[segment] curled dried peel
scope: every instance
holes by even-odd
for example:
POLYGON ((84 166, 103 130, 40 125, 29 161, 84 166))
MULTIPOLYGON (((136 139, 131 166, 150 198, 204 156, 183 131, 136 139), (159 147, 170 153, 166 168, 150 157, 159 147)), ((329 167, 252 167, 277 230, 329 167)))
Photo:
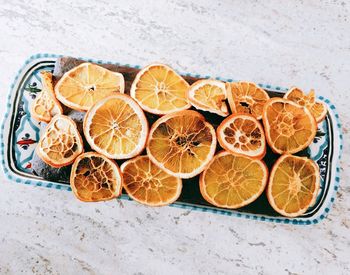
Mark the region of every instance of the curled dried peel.
POLYGON ((255 83, 247 82, 234 82, 232 83, 226 83, 226 87, 228 100, 230 108, 232 113, 241 113, 250 114, 259 120, 262 116, 264 104, 269 100, 269 96, 266 91, 259 87, 255 83))
POLYGON ((320 186, 320 180, 319 169, 316 163, 309 158, 290 155, 282 155, 275 163, 272 168, 267 190, 267 196, 270 204, 274 210, 284 216, 291 217, 296 217, 305 213, 309 207, 315 203, 320 186))
POLYGON ((79 155, 83 152, 83 144, 82 139, 77 129, 77 127, 74 121, 68 117, 63 115, 56 115, 47 126, 39 141, 37 148, 37 153, 40 158, 49 165, 57 168, 71 164, 75 159, 79 155))
POLYGON ((117 197, 121 194, 122 188, 122 175, 117 164, 111 160, 100 154, 93 152, 89 152, 79 156, 72 165, 70 180, 70 184, 73 192, 78 199, 82 201, 88 202, 103 201, 112 199, 117 197))
POLYGON ((210 203, 218 207, 233 209, 239 208, 249 204, 258 198, 265 188, 268 178, 268 170, 264 162, 252 159, 248 157, 235 155, 225 151, 222 151, 215 156, 200 176, 200 191, 204 199, 210 203))
POLYGON ((48 123, 56 114, 64 114, 60 103, 56 98, 54 93, 53 84, 52 73, 47 71, 42 71, 40 72, 42 87, 42 89, 40 93, 33 102, 31 108, 31 115, 34 119, 48 123))
POLYGON ((308 147, 315 137, 317 129, 317 124, 314 118, 308 109, 297 104, 292 101, 281 98, 272 98, 264 105, 263 122, 267 141, 273 151, 280 154, 286 153, 293 154, 298 152, 308 147))
POLYGON ((188 97, 191 104, 197 109, 212 112, 210 113, 215 113, 219 115, 224 117, 228 115, 228 108, 225 101, 227 97, 226 94, 226 89, 225 84, 221 81, 209 79, 199 80, 191 85, 188 91, 188 97))
POLYGON ((259 159, 263 158, 266 152, 266 144, 264 130, 262 126, 258 120, 251 115, 241 114, 232 114, 221 122, 217 129, 217 134, 218 140, 221 146, 226 150, 232 153, 236 154, 243 155, 259 159))
POLYGON ((136 76, 132 84, 130 91, 130 95, 136 100, 143 110, 155 114, 167 114, 173 112, 187 109, 191 106, 188 101, 187 96, 187 92, 189 85, 184 79, 171 68, 169 66, 162 64, 151 64, 140 71, 136 76))
POLYGON ((309 110, 313 115, 318 123, 319 123, 325 119, 327 113, 327 109, 325 105, 321 102, 317 102, 314 90, 310 90, 309 94, 305 94, 302 90, 296 87, 292 87, 283 97, 294 102, 309 109, 309 110))
POLYGON ((168 173, 177 177, 184 178, 191 178, 200 173, 214 156, 217 141, 215 131, 212 125, 205 121, 204 117, 198 112, 190 110, 185 110, 166 115, 157 120, 152 126, 149 136, 146 149, 149 157, 155 164, 168 173))
POLYGON ((143 204, 154 206, 162 206, 167 205, 175 201, 180 196, 182 187, 182 180, 167 173, 151 162, 148 156, 139 156, 123 163, 121 167, 124 179, 123 184, 125 190, 131 198, 143 204))

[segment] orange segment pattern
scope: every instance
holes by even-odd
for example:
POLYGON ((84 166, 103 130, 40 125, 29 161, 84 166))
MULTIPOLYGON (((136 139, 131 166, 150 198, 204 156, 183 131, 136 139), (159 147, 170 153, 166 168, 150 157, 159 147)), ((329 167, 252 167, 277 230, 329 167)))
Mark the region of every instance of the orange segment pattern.
POLYGON ((268 173, 266 165, 261 160, 254 160, 247 157, 234 155, 227 152, 222 152, 217 155, 214 158, 207 168, 202 174, 200 178, 200 187, 203 197, 210 203, 219 207, 229 208, 233 209, 242 207, 254 201, 263 191, 267 182, 268 173))
POLYGON ((124 180, 123 184, 124 188, 130 197, 139 202, 147 205, 156 206, 160 206, 167 205, 175 201, 181 193, 182 185, 181 179, 170 175, 151 162, 147 156, 140 156, 123 163, 121 168, 122 170, 124 180))
POLYGON ((71 175, 71 180, 70 180, 72 189, 77 198, 83 201, 102 201, 114 198, 120 195, 122 187, 122 178, 119 170, 116 164, 102 155, 90 152, 82 155, 77 159, 73 165, 71 175))

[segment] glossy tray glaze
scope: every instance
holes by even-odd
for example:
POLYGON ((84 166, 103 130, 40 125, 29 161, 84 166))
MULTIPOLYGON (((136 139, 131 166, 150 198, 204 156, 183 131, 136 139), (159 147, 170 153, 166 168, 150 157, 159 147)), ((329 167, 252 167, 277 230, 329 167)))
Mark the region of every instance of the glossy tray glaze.
MULTIPOLYGON (((339 181, 339 164, 342 148, 342 140, 341 127, 335 107, 329 100, 323 97, 317 97, 327 105, 328 113, 325 120, 318 125, 318 132, 313 142, 309 147, 298 154, 309 157, 316 161, 320 168, 321 178, 321 187, 316 202, 304 215, 292 219, 283 217, 278 214, 270 207, 264 193, 258 200, 247 206, 236 210, 221 209, 210 205, 201 197, 198 184, 198 177, 184 181, 183 191, 179 199, 171 206, 225 215, 279 223, 304 224, 314 224, 325 218, 335 198, 335 194, 338 189, 339 181)), ((35 148, 40 136, 40 132, 44 129, 44 125, 31 118, 29 111, 32 102, 41 90, 41 86, 39 74, 41 70, 54 70, 55 62, 63 56, 48 54, 38 54, 28 59, 18 73, 12 85, 8 96, 5 114, 1 129, 1 151, 3 172, 9 179, 19 183, 71 191, 68 180, 52 182, 35 175, 32 170, 31 163, 35 148)), ((123 65, 118 63, 79 58, 77 62, 86 61, 113 67, 126 73, 126 82, 131 82, 134 74, 139 70, 141 66, 123 65)), ((286 89, 277 86, 258 84, 272 96, 282 96, 286 89)), ((190 84, 200 78, 209 78, 209 76, 203 77, 195 74, 181 73, 190 84)), ((264 160, 270 168, 278 156, 268 151, 264 160)), ((212 124, 218 124, 217 116, 203 113, 212 124)), ((225 79, 218 77, 213 78, 225 81, 234 81, 231 79, 225 79)), ((120 199, 131 199, 124 193, 120 199)))

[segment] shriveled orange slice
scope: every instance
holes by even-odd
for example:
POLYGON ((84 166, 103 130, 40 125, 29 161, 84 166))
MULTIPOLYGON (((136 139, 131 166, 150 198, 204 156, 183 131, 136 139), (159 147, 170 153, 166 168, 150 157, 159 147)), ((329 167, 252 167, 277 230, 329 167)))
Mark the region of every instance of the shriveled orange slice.
POLYGON ((202 172, 213 156, 215 152, 217 142, 214 128, 210 123, 206 122, 203 116, 198 112, 190 110, 185 110, 166 115, 160 118, 152 125, 147 144, 147 152, 151 161, 171 175, 182 178, 190 178, 195 176, 202 172))
POLYGON ((187 92, 189 85, 183 78, 172 69, 170 67, 163 64, 151 64, 140 71, 136 76, 133 82, 130 90, 130 94, 139 104, 145 111, 155 114, 167 114, 173 112, 190 108, 190 104, 187 98, 187 92))
POLYGON ((244 113, 252 115, 259 120, 261 119, 264 105, 269 99, 269 96, 266 91, 259 87, 255 83, 247 82, 237 82, 235 83, 226 83, 226 87, 228 100, 230 108, 232 113, 244 113))
POLYGON ((234 154, 242 155, 251 157, 259 159, 263 158, 266 152, 266 144, 264 130, 262 126, 258 120, 251 115, 245 114, 232 114, 221 122, 217 129, 217 137, 220 145, 226 150, 234 154))
POLYGON ((233 209, 239 208, 248 205, 257 199, 261 194, 265 188, 268 178, 268 170, 264 162, 260 160, 255 160, 245 156, 234 155, 225 151, 216 154, 208 166, 200 176, 200 191, 204 199, 208 202, 218 207, 233 209))
POLYGON ((91 63, 83 63, 64 74, 55 87, 55 91, 57 99, 70 108, 81 111, 86 111, 94 104, 100 100, 116 93, 117 92, 124 93, 124 78, 122 74, 117 72, 113 72, 102 67, 91 63))
POLYGON ((36 98, 32 104, 30 112, 31 115, 34 119, 48 123, 56 114, 64 114, 60 102, 56 98, 54 93, 53 84, 52 73, 47 71, 42 71, 40 72, 42 87, 40 94, 36 98))
POLYGON ((326 105, 321 102, 316 102, 315 98, 315 94, 314 90, 311 90, 309 94, 304 94, 304 92, 300 89, 296 87, 292 87, 283 97, 294 102, 309 109, 309 110, 313 115, 315 118, 317 123, 323 121, 327 113, 327 109, 326 105))
POLYGON ((85 115, 83 126, 85 137, 92 149, 112 159, 124 159, 133 157, 139 154, 144 149, 148 133, 148 123, 142 110, 138 104, 129 96, 125 94, 116 93, 116 94, 103 99, 96 103, 85 115))
POLYGON ((81 155, 76 159, 72 166, 70 178, 70 185, 74 194, 79 200, 87 202, 93 202, 110 200, 117 197, 121 194, 123 178, 118 166, 115 162, 102 155, 95 152, 89 152, 81 155))
POLYGON ((267 197, 270 204, 276 212, 284 216, 291 217, 296 217, 305 213, 309 207, 315 203, 320 186, 320 180, 319 169, 316 163, 312 160, 305 157, 301 157, 290 155, 282 155, 275 163, 272 168, 267 190, 267 197))
POLYGON ((228 108, 225 101, 226 99, 226 90, 225 83, 221 81, 210 79, 206 79, 204 80, 199 80, 191 85, 188 91, 188 98, 191 104, 197 109, 217 114, 221 116, 225 117, 229 114, 228 112, 228 108))
POLYGON ((151 206, 163 206, 175 202, 180 195, 182 188, 182 181, 180 178, 170 175, 151 162, 148 156, 138 156, 125 162, 120 166, 123 174, 123 186, 129 196, 140 203, 151 206))
POLYGON ((53 167, 60 168, 58 167, 66 166, 74 162, 74 161, 83 151, 83 144, 82 139, 79 133, 76 125, 74 121, 68 117, 63 115, 55 115, 47 126, 44 133, 41 136, 38 144, 36 148, 36 151, 39 157, 46 163, 53 167))
POLYGON ((265 104, 263 114, 263 122, 267 141, 273 151, 280 154, 286 153, 293 154, 305 149, 313 140, 316 134, 317 128, 317 123, 310 111, 305 107, 303 107, 292 101, 281 98, 273 98, 265 104))

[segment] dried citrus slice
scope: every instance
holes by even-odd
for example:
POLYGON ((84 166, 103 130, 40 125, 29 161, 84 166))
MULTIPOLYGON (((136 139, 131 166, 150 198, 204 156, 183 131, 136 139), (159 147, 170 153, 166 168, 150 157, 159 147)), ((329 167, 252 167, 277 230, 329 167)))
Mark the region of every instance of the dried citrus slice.
POLYGON ((144 149, 148 132, 148 123, 142 110, 138 104, 129 96, 125 94, 116 93, 116 94, 103 99, 96 103, 85 115, 83 128, 86 140, 94 150, 112 159, 123 159, 130 158, 137 155, 144 149))
POLYGON ((210 112, 215 113, 221 116, 225 117, 229 114, 228 112, 228 108, 225 101, 226 99, 226 92, 225 83, 221 82, 221 81, 209 79, 199 80, 191 85, 188 91, 188 98, 191 104, 197 109, 210 112))
POLYGON ((200 176, 200 191, 204 199, 215 206, 220 207, 234 209, 242 207, 249 204, 258 198, 265 188, 268 178, 268 170, 264 162, 260 160, 256 160, 245 156, 234 155, 225 151, 216 154, 208 166, 200 176))
POLYGON ((47 123, 57 114, 64 114, 60 102, 56 98, 54 93, 53 84, 52 73, 47 71, 42 71, 40 72, 42 87, 40 94, 36 98, 32 104, 30 113, 33 118, 39 121, 42 121, 47 123))
POLYGON ((306 212, 308 208, 314 204, 320 187, 320 180, 319 169, 315 162, 305 157, 301 157, 290 155, 282 155, 275 163, 272 168, 267 190, 267 197, 271 206, 272 206, 274 210, 284 216, 291 217, 295 217, 301 215, 306 212))
POLYGON ((182 178, 190 178, 195 176, 202 172, 214 155, 216 147, 216 137, 214 128, 210 123, 206 122, 203 116, 198 112, 190 110, 185 110, 166 115, 160 118, 152 125, 147 144, 147 152, 151 161, 171 175, 182 178))
POLYGON ((266 91, 256 85, 256 84, 248 82, 238 82, 236 83, 226 83, 226 87, 228 100, 230 108, 233 113, 244 113, 253 115, 256 119, 261 119, 264 105, 268 100, 269 96, 266 91))
POLYGON ((305 107, 303 107, 292 101, 281 98, 273 98, 268 101, 264 107, 263 118, 263 122, 267 141, 273 151, 280 154, 286 153, 293 154, 306 148, 313 140, 316 134, 317 128, 317 123, 309 110, 305 107))
POLYGON ((123 187, 131 198, 143 204, 151 206, 162 206, 167 205, 175 201, 180 196, 182 188, 182 181, 180 178, 170 175, 151 162, 148 156, 139 156, 125 162, 120 166, 123 174, 123 187))
POLYGON ((123 75, 117 72, 113 72, 95 64, 88 63, 84 63, 76 67, 65 73, 55 86, 55 91, 57 99, 61 101, 65 105, 75 110, 86 111, 94 104, 98 101, 104 98, 114 94, 117 92, 124 93, 124 79, 123 75))
POLYGON ((63 115, 55 115, 47 126, 44 133, 41 136, 38 145, 36 149, 38 155, 43 161, 51 166, 58 168, 64 166, 71 164, 83 151, 83 144, 82 139, 79 133, 76 125, 74 121, 68 117, 63 115))
POLYGON ((113 161, 102 155, 95 152, 89 152, 81 155, 76 159, 72 166, 70 178, 70 183, 73 193, 79 200, 87 202, 92 202, 109 200, 118 197, 122 191, 122 175, 117 164, 113 161))
POLYGON ((167 114, 173 112, 190 108, 190 105, 187 98, 187 92, 189 85, 181 76, 168 66, 161 64, 151 64, 140 71, 136 76, 133 82, 130 90, 130 94, 140 105, 145 111, 155 114, 167 114))
POLYGON ((234 154, 244 155, 250 157, 259 159, 263 158, 266 152, 266 144, 264 130, 262 126, 258 120, 251 115, 245 114, 232 114, 221 122, 217 129, 217 137, 220 145, 226 150, 234 154))
POLYGON ((317 123, 321 122, 325 117, 327 113, 327 109, 325 105, 321 102, 316 102, 315 99, 315 94, 314 90, 311 90, 309 94, 304 94, 302 90, 298 88, 294 87, 293 86, 283 97, 294 102, 298 103, 299 105, 307 107, 311 113, 312 113, 315 118, 317 123))

